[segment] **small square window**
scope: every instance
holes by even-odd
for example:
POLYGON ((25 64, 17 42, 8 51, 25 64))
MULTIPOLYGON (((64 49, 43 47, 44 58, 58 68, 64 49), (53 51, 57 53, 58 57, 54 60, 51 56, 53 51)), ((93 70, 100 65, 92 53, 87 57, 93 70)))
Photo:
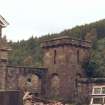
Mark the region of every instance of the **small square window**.
POLYGON ((94 93, 92 94, 100 94, 101 92, 101 88, 94 88, 94 93))
POLYGON ((105 87, 102 87, 102 94, 105 94, 105 87))
POLYGON ((93 98, 93 104, 102 104, 103 102, 103 98, 93 98))

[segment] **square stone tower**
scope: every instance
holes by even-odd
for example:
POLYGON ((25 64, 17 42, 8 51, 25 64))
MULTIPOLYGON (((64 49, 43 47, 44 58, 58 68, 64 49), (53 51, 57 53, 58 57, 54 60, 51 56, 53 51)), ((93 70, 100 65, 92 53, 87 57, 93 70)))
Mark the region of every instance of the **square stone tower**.
POLYGON ((79 75, 79 77, 83 77, 85 76, 83 70, 81 66, 84 61, 88 60, 90 52, 91 44, 91 43, 87 41, 83 41, 75 39, 73 39, 67 36, 62 36, 64 37, 55 38, 42 42, 42 46, 44 54, 43 60, 45 69, 46 68, 48 68, 47 81, 47 90, 46 88, 47 94, 45 95, 49 98, 60 99, 64 101, 73 101, 75 100, 76 92, 76 79, 77 79, 79 75))

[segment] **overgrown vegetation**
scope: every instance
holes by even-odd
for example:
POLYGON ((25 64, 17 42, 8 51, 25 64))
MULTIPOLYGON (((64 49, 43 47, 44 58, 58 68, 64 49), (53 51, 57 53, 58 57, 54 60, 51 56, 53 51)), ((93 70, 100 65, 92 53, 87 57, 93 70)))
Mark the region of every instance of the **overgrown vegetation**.
POLYGON ((43 55, 42 50, 40 46, 40 41, 48 39, 55 37, 68 35, 69 36, 73 38, 77 38, 83 40, 90 40, 94 41, 92 50, 91 51, 91 56, 90 61, 84 64, 84 66, 83 66, 86 72, 87 76, 92 77, 92 76, 96 77, 105 76, 105 19, 90 24, 86 24, 81 26, 77 26, 71 29, 65 30, 59 33, 50 34, 43 36, 39 38, 34 38, 32 37, 26 41, 24 40, 16 42, 9 42, 10 45, 12 49, 12 51, 9 58, 9 63, 13 65, 17 65, 32 66, 36 66, 38 67, 42 65, 42 57, 43 55), (93 40, 94 39, 96 40, 93 40))

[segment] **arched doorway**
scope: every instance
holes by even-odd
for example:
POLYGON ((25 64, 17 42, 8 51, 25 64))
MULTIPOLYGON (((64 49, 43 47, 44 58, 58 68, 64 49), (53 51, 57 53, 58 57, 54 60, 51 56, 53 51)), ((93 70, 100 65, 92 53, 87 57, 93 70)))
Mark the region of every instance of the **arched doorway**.
POLYGON ((23 91, 26 86, 26 80, 25 76, 21 75, 20 75, 18 79, 18 85, 19 89, 23 91))
POLYGON ((41 89, 41 80, 37 75, 33 74, 31 77, 32 87, 34 90, 35 91, 40 93, 41 89))
POLYGON ((36 96, 40 96, 39 95, 41 92, 41 79, 35 74, 29 74, 25 76, 21 75, 19 77, 18 82, 18 86, 20 90, 24 91, 24 89, 26 89, 31 92, 35 94, 36 96))
POLYGON ((51 95, 55 97, 58 96, 59 96, 59 92, 60 84, 60 79, 58 74, 54 73, 51 75, 51 95))

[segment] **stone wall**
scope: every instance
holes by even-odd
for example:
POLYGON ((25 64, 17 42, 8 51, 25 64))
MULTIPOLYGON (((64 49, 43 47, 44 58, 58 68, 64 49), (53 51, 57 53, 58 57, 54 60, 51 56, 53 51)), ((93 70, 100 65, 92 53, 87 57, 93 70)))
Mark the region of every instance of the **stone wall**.
POLYGON ((47 70, 43 68, 39 68, 27 67, 20 67, 8 66, 6 72, 6 81, 5 79, 6 84, 5 86, 7 87, 4 87, 8 90, 23 90, 25 88, 29 89, 29 91, 32 91, 40 95, 44 92, 42 92, 42 87, 44 90, 43 81, 45 81, 47 70))

